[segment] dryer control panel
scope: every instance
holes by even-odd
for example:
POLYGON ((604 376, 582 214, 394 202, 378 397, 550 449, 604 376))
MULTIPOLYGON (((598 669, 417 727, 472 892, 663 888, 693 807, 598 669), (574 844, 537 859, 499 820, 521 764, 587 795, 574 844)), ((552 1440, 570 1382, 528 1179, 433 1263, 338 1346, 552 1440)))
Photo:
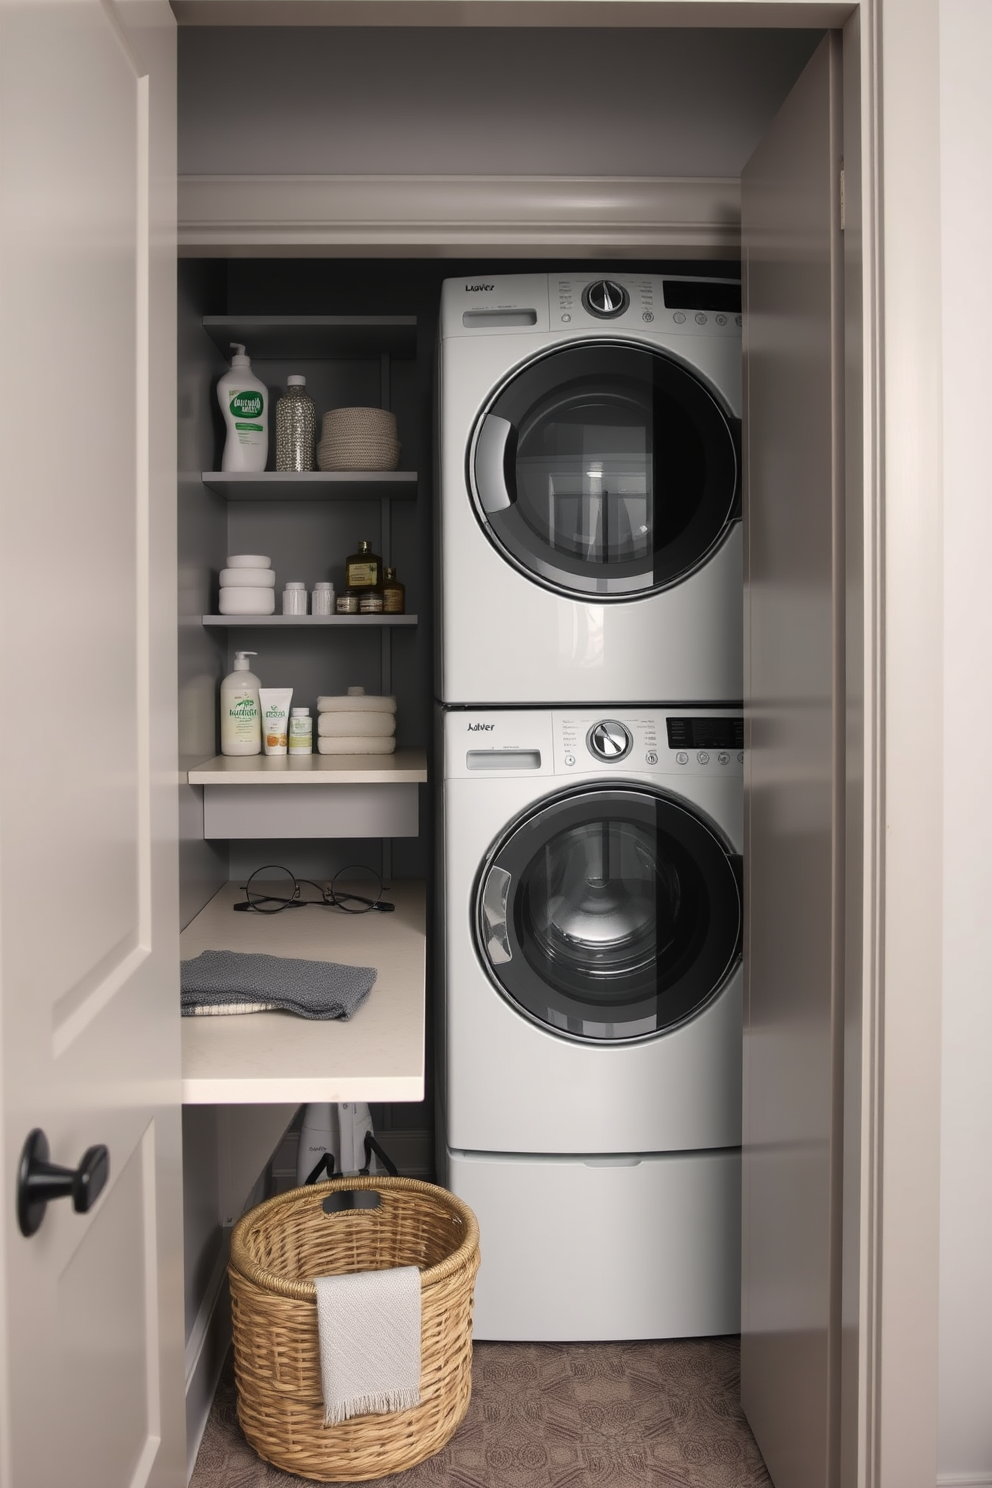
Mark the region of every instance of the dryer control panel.
POLYGON ((620 270, 573 274, 477 274, 444 281, 441 290, 440 337, 487 336, 527 331, 583 334, 664 333, 701 337, 742 339, 741 286, 739 280, 670 275, 634 274, 620 270))

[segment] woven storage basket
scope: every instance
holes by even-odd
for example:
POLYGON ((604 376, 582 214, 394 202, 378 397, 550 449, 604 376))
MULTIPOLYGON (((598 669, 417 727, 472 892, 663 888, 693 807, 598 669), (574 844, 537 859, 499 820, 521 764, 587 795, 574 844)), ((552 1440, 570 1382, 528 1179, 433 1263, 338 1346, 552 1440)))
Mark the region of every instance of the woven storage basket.
POLYGON ((353 1482, 381 1477, 413 1466, 442 1449, 468 1410, 471 1386, 471 1328, 474 1281, 479 1262, 478 1227, 473 1211, 444 1189, 411 1179, 374 1176, 337 1179, 294 1190, 266 1201, 244 1216, 233 1229, 229 1270, 239 1422, 248 1441, 260 1456, 283 1470, 320 1481, 353 1482), (313 1277, 414 1265, 421 1268, 422 1324, 421 1405, 389 1414, 360 1416, 325 1428, 313 1277), (374 1189, 380 1196, 379 1207, 325 1213, 322 1206, 329 1193, 352 1189, 374 1189))
POLYGON ((368 432, 382 433, 394 438, 396 434, 396 417, 393 412, 376 407, 339 407, 328 410, 322 416, 322 429, 325 434, 332 432, 340 433, 347 432, 351 433, 368 432))
POLYGON ((394 470, 398 465, 400 449, 399 441, 372 435, 365 437, 330 438, 325 436, 317 446, 318 468, 324 471, 339 470, 394 470))

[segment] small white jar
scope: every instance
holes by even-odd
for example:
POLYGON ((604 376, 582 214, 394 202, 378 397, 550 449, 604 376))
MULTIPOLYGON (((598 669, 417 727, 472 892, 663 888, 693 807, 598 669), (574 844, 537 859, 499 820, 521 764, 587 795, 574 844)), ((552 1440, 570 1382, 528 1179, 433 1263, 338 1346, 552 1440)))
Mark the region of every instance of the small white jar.
POLYGON ((306 615, 308 599, 306 585, 301 581, 288 581, 282 593, 282 614, 287 615, 306 615))
POLYGON ((329 581, 318 581, 313 589, 311 599, 311 613, 315 616, 332 616, 335 612, 335 592, 333 584, 329 581))
POLYGON ((305 707, 293 707, 290 712, 288 738, 288 754, 293 755, 312 755, 313 720, 309 714, 309 709, 305 707))

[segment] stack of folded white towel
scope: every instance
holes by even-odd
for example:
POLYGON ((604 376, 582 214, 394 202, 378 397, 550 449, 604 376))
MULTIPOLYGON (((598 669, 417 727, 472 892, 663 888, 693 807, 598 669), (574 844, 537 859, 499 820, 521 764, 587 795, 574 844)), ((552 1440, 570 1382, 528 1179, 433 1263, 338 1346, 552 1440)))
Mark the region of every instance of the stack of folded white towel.
POLYGON ((223 615, 255 614, 266 615, 275 613, 275 573, 271 567, 271 560, 267 555, 237 554, 227 556, 227 567, 220 572, 219 613, 223 615))
POLYGON ((396 703, 392 696, 366 695, 363 687, 349 687, 346 695, 320 696, 317 701, 318 719, 317 749, 321 755, 388 754, 395 751, 396 703))

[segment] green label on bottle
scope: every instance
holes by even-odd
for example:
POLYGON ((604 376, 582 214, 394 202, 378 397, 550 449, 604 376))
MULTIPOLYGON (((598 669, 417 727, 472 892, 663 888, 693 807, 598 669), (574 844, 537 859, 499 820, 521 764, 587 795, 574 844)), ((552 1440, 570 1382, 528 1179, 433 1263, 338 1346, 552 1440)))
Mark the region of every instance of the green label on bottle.
POLYGON ((264 400, 262 394, 256 391, 249 390, 236 393, 230 403, 230 411, 233 416, 256 419, 262 415, 264 400))

